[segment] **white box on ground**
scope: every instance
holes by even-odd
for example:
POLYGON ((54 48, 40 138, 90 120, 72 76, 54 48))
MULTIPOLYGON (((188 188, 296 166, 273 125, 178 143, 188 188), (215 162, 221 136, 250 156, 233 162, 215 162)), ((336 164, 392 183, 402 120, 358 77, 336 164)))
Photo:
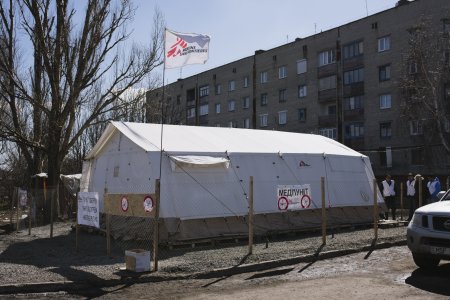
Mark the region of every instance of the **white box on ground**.
POLYGON ((126 250, 125 253, 125 257, 126 269, 131 271, 138 272, 145 272, 150 271, 151 264, 150 259, 150 251, 145 250, 141 249, 134 249, 130 250, 126 250))

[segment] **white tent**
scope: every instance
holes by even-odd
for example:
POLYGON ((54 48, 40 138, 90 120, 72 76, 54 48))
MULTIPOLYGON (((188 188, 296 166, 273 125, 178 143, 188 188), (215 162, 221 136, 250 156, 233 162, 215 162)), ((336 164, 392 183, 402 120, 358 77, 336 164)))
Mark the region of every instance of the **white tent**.
MULTIPOLYGON (((239 234, 246 234, 250 175, 254 177, 254 221, 256 234, 263 234, 275 230, 289 230, 320 225, 321 191, 320 178, 325 177, 325 191, 329 225, 370 222, 373 212, 370 208, 373 203, 373 174, 369 158, 335 141, 319 135, 263 130, 167 125, 117 122, 111 122, 93 149, 86 157, 81 184, 81 191, 99 192, 100 211, 103 211, 103 196, 105 192, 115 194, 139 194, 155 192, 155 180, 161 177, 161 193, 160 216, 163 224, 160 235, 162 240, 183 240, 239 234), (308 195, 305 203, 296 202, 295 192, 308 195)), ((382 197, 378 194, 378 202, 382 204, 382 197)))

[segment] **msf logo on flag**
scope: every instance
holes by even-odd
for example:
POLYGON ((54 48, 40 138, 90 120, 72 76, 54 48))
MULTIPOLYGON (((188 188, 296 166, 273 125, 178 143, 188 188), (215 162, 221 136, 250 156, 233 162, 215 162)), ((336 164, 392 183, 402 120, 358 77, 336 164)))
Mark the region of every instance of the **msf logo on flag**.
POLYGON ((171 31, 166 29, 165 36, 165 68, 177 68, 192 64, 203 64, 209 59, 209 45, 210 37, 202 34, 186 33, 180 33, 171 31))
POLYGON ((176 43, 171 46, 170 49, 167 54, 167 57, 174 57, 181 54, 184 48, 185 49, 187 47, 187 43, 182 39, 178 37, 176 43))

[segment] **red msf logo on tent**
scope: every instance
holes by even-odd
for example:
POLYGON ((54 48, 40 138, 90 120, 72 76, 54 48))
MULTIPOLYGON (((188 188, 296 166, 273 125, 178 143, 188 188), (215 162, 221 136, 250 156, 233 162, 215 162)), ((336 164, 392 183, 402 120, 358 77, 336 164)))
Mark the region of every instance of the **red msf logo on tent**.
POLYGON ((180 54, 184 48, 185 49, 187 47, 187 43, 182 39, 178 37, 175 43, 170 47, 170 49, 167 54, 167 57, 174 57, 180 54))

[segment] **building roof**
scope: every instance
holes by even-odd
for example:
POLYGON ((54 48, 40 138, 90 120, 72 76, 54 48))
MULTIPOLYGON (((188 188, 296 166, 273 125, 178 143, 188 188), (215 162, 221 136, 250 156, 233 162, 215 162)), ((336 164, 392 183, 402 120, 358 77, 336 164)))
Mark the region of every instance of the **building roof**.
POLYGON ((354 156, 365 156, 348 147, 333 140, 320 135, 266 130, 214 127, 209 127, 174 125, 165 125, 146 123, 116 122, 111 122, 107 127, 94 147, 85 158, 90 159, 99 155, 104 147, 114 135, 120 132, 145 151, 160 151, 161 139, 161 131, 163 134, 162 147, 164 151, 174 154, 179 153, 278 153, 286 154, 291 153, 303 153, 354 156))

